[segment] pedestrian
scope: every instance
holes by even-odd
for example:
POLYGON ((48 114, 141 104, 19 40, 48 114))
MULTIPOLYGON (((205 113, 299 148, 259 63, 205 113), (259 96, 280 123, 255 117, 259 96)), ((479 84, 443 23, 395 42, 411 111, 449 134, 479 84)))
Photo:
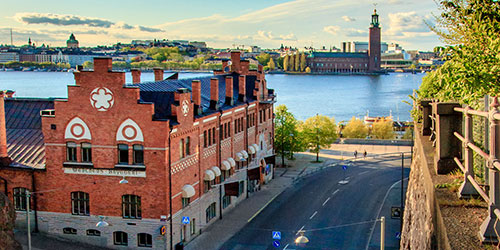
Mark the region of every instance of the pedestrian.
POLYGON ((357 154, 358 154, 357 150, 355 150, 354 155, 355 159, 357 159, 357 154))
POLYGON ((367 154, 366 149, 363 154, 364 158, 366 158, 367 154))

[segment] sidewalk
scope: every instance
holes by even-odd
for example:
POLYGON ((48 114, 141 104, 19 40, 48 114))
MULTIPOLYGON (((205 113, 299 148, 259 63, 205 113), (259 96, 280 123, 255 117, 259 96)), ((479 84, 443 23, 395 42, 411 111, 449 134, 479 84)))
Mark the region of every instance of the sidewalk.
MULTIPOLYGON (((203 230, 202 234, 197 237, 186 245, 184 249, 207 249, 218 249, 228 240, 241 229, 254 217, 261 211, 296 180, 302 176, 306 176, 317 171, 322 167, 331 165, 333 163, 339 161, 328 159, 320 159, 324 161, 320 163, 310 163, 315 157, 308 154, 298 153, 294 155, 297 160, 291 161, 285 160, 286 164, 291 167, 285 168, 275 168, 275 178, 268 184, 263 186, 261 190, 239 204, 231 211, 224 215, 222 219, 211 225, 207 228, 203 230)), ((281 158, 277 157, 276 161, 281 163, 281 158)))
MULTIPOLYGON (((91 245, 79 242, 78 243, 67 240, 58 239, 51 237, 46 236, 45 234, 39 233, 32 233, 31 238, 32 246, 32 250, 104 250, 109 248, 104 248, 91 245)), ((28 250, 27 236, 26 232, 20 231, 15 230, 15 238, 22 246, 23 250, 28 250)))

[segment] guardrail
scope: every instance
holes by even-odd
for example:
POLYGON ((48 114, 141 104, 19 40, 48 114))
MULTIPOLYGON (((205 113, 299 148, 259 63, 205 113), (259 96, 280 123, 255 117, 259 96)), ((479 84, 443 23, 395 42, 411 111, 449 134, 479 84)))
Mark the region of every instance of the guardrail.
MULTIPOLYGON (((488 204, 488 216, 481 226, 479 234, 483 243, 499 243, 500 237, 496 232, 500 232, 500 223, 498 223, 500 215, 500 115, 498 98, 494 97, 488 111, 475 110, 467 106, 461 107, 458 103, 431 102, 432 114, 423 117, 424 123, 430 124, 430 134, 427 130, 427 134, 435 147, 436 151, 434 162, 438 174, 443 174, 448 173, 453 169, 449 167, 449 160, 452 159, 454 163, 464 174, 464 179, 458 192, 460 198, 482 197, 488 204), (477 145, 473 141, 473 116, 479 116, 487 119, 489 126, 489 153, 485 152, 477 145), (488 183, 483 185, 478 182, 474 173, 474 168, 473 151, 484 160, 488 169, 488 183)), ((424 103, 419 107, 423 110, 428 103, 424 103)), ((421 133, 425 135, 425 126, 421 133)))

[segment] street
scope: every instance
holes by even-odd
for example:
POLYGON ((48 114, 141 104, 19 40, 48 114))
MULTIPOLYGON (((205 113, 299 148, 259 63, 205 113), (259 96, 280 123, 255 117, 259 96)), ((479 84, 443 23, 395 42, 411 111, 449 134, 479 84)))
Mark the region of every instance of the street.
MULTIPOLYGON (((390 206, 399 206, 400 197, 401 163, 401 156, 387 157, 355 161, 345 170, 340 166, 330 167, 298 182, 283 192, 258 214, 242 229, 226 242, 220 249, 378 249, 380 242, 380 223, 375 221, 379 216, 386 215, 386 249, 398 249, 399 244, 392 232, 399 232, 399 219, 390 219, 390 206), (304 234, 310 242, 303 246, 296 246, 294 241, 299 235, 300 230, 305 230, 304 234), (281 231, 281 240, 273 245, 272 231, 281 231), (339 184, 343 180, 347 180, 348 184, 339 184), (391 204, 384 204, 385 200, 390 200, 391 204)), ((406 158, 404 175, 407 179, 410 160, 406 158)))

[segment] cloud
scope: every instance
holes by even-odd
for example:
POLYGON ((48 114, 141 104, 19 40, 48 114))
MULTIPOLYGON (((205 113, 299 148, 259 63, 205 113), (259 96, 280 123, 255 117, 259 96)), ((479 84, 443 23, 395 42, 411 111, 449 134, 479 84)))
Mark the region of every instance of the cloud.
POLYGON ((292 41, 296 41, 297 39, 295 35, 296 34, 291 33, 287 35, 279 35, 277 36, 273 35, 271 31, 263 31, 259 30, 258 32, 257 30, 257 37, 254 38, 256 39, 269 40, 273 40, 292 41))
POLYGON ((347 22, 352 22, 356 21, 356 19, 352 17, 346 16, 342 16, 342 19, 347 22))
POLYGON ((339 26, 335 26, 331 25, 333 26, 326 26, 323 28, 323 32, 324 31, 333 35, 338 35, 336 34, 340 31, 340 27, 339 26))
POLYGON ((350 29, 346 29, 345 34, 349 37, 366 37, 368 35, 368 31, 366 30, 364 30, 351 28, 350 29))
POLYGON ((158 28, 154 28, 136 25, 135 26, 127 24, 123 22, 113 22, 109 20, 91 17, 86 17, 75 15, 65 15, 45 13, 17 13, 14 17, 17 21, 26 24, 46 24, 60 26, 79 26, 100 28, 111 29, 134 30, 145 32, 162 32, 163 30, 158 28))
POLYGON ((96 18, 92 18, 79 16, 75 15, 64 15, 45 13, 15 13, 17 14, 13 17, 20 22, 27 24, 49 24, 61 26, 74 25, 83 25, 91 27, 103 27, 108 28, 115 23, 108 20, 96 18))
POLYGON ((433 22, 430 15, 423 17, 419 15, 414 11, 410 12, 388 13, 389 21, 388 28, 384 34, 391 37, 398 38, 408 38, 420 35, 425 36, 429 36, 430 31, 426 24, 433 22))

